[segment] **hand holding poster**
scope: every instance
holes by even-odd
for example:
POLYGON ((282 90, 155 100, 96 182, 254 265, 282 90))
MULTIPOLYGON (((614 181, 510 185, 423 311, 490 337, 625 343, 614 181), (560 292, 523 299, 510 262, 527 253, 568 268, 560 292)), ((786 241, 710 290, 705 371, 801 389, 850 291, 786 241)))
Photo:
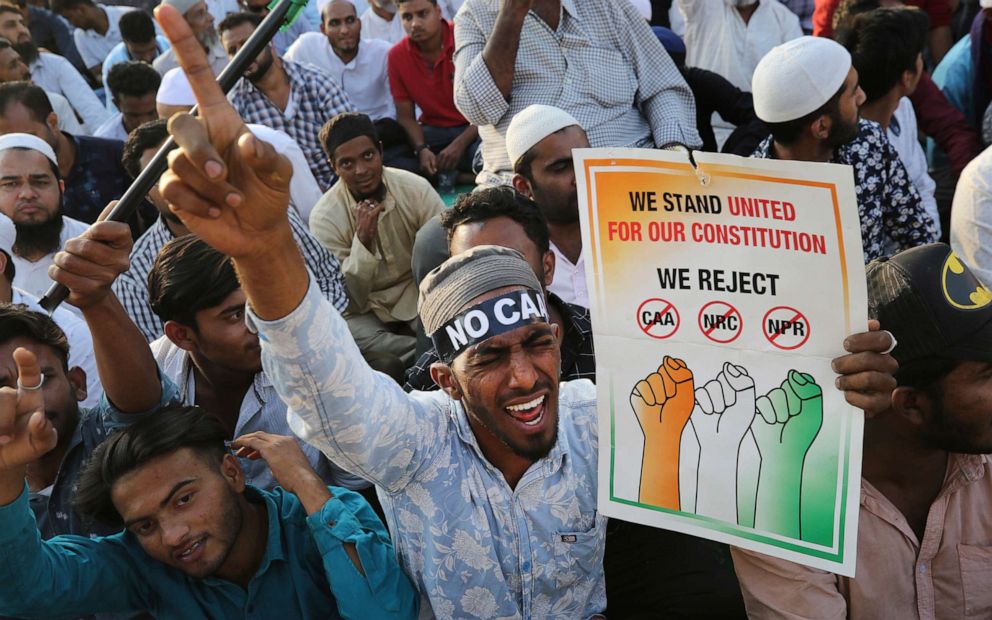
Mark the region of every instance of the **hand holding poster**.
POLYGON ((854 571, 860 484, 862 417, 835 387, 829 360, 843 353, 842 342, 847 335, 866 330, 867 302, 858 215, 851 171, 845 166, 751 159, 696 152, 697 170, 684 152, 589 149, 574 152, 599 378, 600 441, 600 508, 606 515, 708 538, 850 576, 854 571))

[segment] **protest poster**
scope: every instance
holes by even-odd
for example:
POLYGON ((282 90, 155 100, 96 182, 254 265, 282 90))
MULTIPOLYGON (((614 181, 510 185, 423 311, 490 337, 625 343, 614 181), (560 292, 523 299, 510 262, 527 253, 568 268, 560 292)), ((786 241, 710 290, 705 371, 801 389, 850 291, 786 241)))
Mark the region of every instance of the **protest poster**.
POLYGON ((744 158, 695 152, 695 167, 685 152, 632 149, 587 149, 574 152, 579 204, 596 351, 600 431, 599 508, 608 516, 696 535, 849 576, 854 575, 860 487, 863 413, 850 406, 836 387, 829 360, 843 353, 843 338, 867 329, 866 285, 853 177, 848 166, 744 158))

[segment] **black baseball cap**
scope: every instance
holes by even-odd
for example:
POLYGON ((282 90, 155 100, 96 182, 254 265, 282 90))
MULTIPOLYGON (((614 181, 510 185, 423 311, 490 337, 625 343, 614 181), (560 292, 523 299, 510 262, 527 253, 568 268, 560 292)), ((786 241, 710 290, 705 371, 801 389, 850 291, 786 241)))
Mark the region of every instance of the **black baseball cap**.
POLYGON ((966 361, 983 361, 992 363, 992 293, 945 243, 934 243, 906 250, 890 258, 877 259, 866 266, 869 310, 870 317, 880 321, 882 328, 893 333, 898 343, 891 353, 902 366, 918 360, 937 358, 966 361))

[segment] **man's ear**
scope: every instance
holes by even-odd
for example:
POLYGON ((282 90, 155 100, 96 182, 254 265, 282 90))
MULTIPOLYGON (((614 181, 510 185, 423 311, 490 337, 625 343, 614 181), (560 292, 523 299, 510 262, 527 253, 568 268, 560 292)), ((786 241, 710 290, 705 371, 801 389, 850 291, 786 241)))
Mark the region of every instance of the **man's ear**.
POLYGON ((460 388, 454 378, 450 366, 440 362, 436 362, 431 365, 430 370, 431 377, 438 386, 443 391, 454 400, 461 400, 463 395, 460 388))
POLYGON ((513 186, 517 192, 529 198, 533 199, 533 194, 530 181, 520 174, 514 174, 511 181, 513 186))
POLYGON ((556 258, 554 252, 548 249, 545 253, 542 259, 543 269, 544 273, 543 274, 542 283, 545 288, 549 287, 553 281, 556 264, 556 258))
POLYGON ((916 388, 905 386, 899 386, 892 392, 891 401, 891 411, 914 426, 922 426, 928 421, 933 405, 929 396, 924 392, 916 388))
POLYGON ((829 115, 824 114, 819 117, 808 126, 813 137, 819 140, 826 140, 829 136, 832 125, 832 121, 829 115))
POLYGON ((85 371, 81 368, 77 366, 72 366, 66 374, 73 391, 73 395, 79 403, 86 399, 88 395, 87 382, 87 377, 85 371))
POLYGON ((60 131, 58 124, 58 115, 53 111, 46 116, 45 122, 49 129, 54 132, 55 132, 57 136, 60 131))
POLYGON ((238 459, 232 453, 225 453, 221 465, 221 474, 225 480, 232 488, 236 493, 241 493, 245 490, 246 481, 238 459))
POLYGON ((181 324, 175 321, 170 320, 165 323, 164 328, 165 334, 168 339, 178 347, 186 351, 194 351, 197 347, 196 336, 194 331, 189 327, 181 324))

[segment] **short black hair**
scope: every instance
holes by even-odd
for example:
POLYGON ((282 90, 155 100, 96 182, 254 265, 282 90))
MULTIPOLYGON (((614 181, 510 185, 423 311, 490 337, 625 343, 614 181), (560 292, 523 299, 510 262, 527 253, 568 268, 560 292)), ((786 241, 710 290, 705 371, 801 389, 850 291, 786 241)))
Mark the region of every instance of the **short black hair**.
POLYGON ((856 15, 848 28, 838 32, 838 40, 851 54, 853 67, 858 71, 860 85, 865 94, 867 103, 875 101, 889 93, 891 89, 899 83, 905 71, 916 72, 917 60, 927 44, 930 21, 924 12, 916 8, 904 7, 899 8, 880 8, 856 15))
POLYGON ((336 115, 327 121, 320 131, 318 137, 331 162, 334 163, 334 151, 342 144, 358 137, 365 136, 371 139, 374 145, 380 148, 380 139, 376 128, 369 116, 358 112, 344 112, 336 115))
POLYGON ((16 276, 16 267, 14 264, 10 253, 0 247, 0 252, 5 256, 6 260, 3 276, 8 284, 12 284, 14 279, 16 276))
POLYGON ((853 19, 856 15, 877 9, 881 7, 880 0, 840 0, 833 14, 832 19, 833 38, 837 41, 839 34, 850 27, 853 19))
POLYGON ((65 11, 70 10, 80 5, 96 6, 92 0, 51 0, 50 5, 50 10, 54 13, 61 15, 65 11))
POLYGON ((151 308, 163 322, 172 320, 196 330, 195 316, 199 311, 219 305, 231 293, 240 287, 231 259, 217 251, 194 235, 186 235, 168 242, 160 251, 148 276, 148 291, 151 308))
POLYGON ((122 40, 126 42, 137 43, 148 43, 156 38, 156 34, 151 16, 143 10, 134 10, 127 12, 120 17, 118 24, 122 40))
POLYGON ((40 87, 28 81, 14 81, 0 84, 0 117, 4 116, 11 105, 18 103, 23 105, 27 108, 35 122, 45 123, 48 117, 53 111, 52 105, 45 91, 40 87))
POLYGON ((219 421, 196 406, 170 405, 112 435, 96 447, 80 475, 73 502, 78 514, 86 520, 99 522, 114 527, 124 527, 124 520, 112 502, 112 487, 121 478, 157 458, 171 454, 183 448, 191 449, 206 462, 220 465, 226 451, 227 432, 219 421))
POLYGON ((141 171, 141 157, 146 150, 158 147, 168 139, 167 119, 159 119, 144 123, 132 131, 125 142, 122 153, 122 163, 125 170, 132 178, 137 178, 141 171))
POLYGON ((6 343, 17 338, 27 338, 39 344, 47 346, 54 350, 62 361, 64 370, 68 370, 68 360, 70 349, 68 340, 62 329, 46 314, 33 311, 20 304, 0 303, 0 344, 6 343))
POLYGON ((483 189, 459 196, 452 208, 441 213, 441 225, 446 230, 449 246, 456 228, 463 224, 482 222, 499 217, 506 217, 518 223, 542 255, 550 249, 550 237, 547 222, 535 202, 507 186, 497 186, 483 189))
POLYGON ((106 83, 113 99, 118 101, 122 96, 141 97, 157 93, 161 82, 161 75, 150 65, 141 61, 127 61, 113 65, 108 73, 106 83))
MULTIPOLYGON (((412 0, 396 0, 394 4, 399 5, 412 0)), ((429 3, 436 6, 437 4, 437 0, 428 0, 429 3)))
POLYGON ((262 22, 263 17, 257 14, 243 11, 229 14, 220 22, 217 28, 218 35, 219 34, 237 27, 243 24, 250 23, 255 29, 262 22))
POLYGON ((810 113, 795 120, 776 123, 765 123, 775 141, 786 145, 794 143, 811 123, 821 116, 827 115, 836 118, 839 113, 839 101, 847 86, 846 80, 834 96, 817 109, 810 113))

